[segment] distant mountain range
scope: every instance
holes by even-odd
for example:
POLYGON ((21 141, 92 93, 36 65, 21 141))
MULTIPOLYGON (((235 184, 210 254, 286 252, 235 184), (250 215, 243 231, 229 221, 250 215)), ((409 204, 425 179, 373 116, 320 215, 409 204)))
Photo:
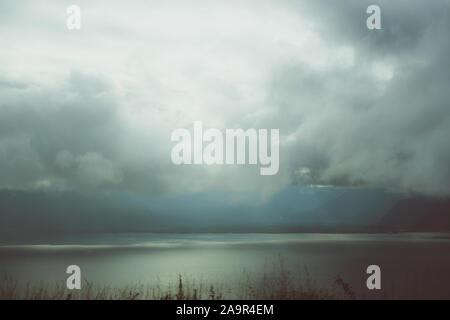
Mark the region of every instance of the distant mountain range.
POLYGON ((450 198, 433 198, 421 196, 414 196, 406 197, 395 193, 391 193, 383 191, 361 189, 359 190, 350 190, 314 209, 310 214, 316 216, 316 221, 325 221, 319 225, 315 229, 330 232, 423 232, 450 232, 450 198))
POLYGON ((315 221, 321 221, 323 225, 332 226, 364 226, 376 224, 380 221, 387 212, 391 208, 400 200, 405 196, 396 193, 379 190, 357 189, 353 189, 345 192, 336 198, 332 199, 311 211, 311 216, 315 216, 315 221))
POLYGON ((450 231, 450 198, 441 199, 421 197, 411 197, 411 198, 398 201, 379 222, 378 226, 381 230, 398 231, 408 231, 439 232, 450 231))
POLYGON ((435 198, 420 196, 407 196, 403 194, 389 192, 381 190, 355 189, 349 189, 336 196, 331 197, 323 203, 305 212, 297 211, 297 215, 291 214, 286 221, 290 221, 290 225, 274 225, 268 230, 290 232, 450 232, 450 198, 435 198))
POLYGON ((216 193, 194 194, 171 198, 152 198, 143 196, 115 193, 94 196, 64 192, 30 192, 6 190, 0 191, 0 241, 8 242, 12 238, 34 237, 45 234, 128 232, 177 232, 184 233, 209 232, 213 233, 230 232, 367 232, 450 231, 450 198, 440 199, 415 196, 407 197, 403 194, 371 189, 310 188, 297 186, 292 186, 280 192, 266 201, 261 201, 248 195, 245 204, 231 199, 225 194, 216 193))

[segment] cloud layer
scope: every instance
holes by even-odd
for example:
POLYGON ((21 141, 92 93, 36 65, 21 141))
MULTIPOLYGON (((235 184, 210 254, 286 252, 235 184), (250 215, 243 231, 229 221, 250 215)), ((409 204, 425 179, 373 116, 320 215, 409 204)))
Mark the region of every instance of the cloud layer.
POLYGON ((0 53, 0 188, 30 190, 115 190, 148 194, 182 193, 213 190, 238 192, 249 191, 270 194, 292 184, 377 187, 436 195, 450 195, 450 150, 447 145, 450 134, 450 94, 449 57, 450 3, 445 0, 429 2, 420 1, 378 1, 382 10, 382 30, 372 31, 365 28, 367 1, 229 1, 222 3, 207 1, 97 1, 78 1, 82 11, 82 30, 67 31, 65 8, 72 3, 39 1, 0 3, 0 37, 5 44, 0 53), (179 127, 191 128, 194 120, 201 120, 205 126, 219 128, 280 128, 280 170, 277 176, 260 177, 255 166, 174 166, 170 160, 170 132, 179 127))

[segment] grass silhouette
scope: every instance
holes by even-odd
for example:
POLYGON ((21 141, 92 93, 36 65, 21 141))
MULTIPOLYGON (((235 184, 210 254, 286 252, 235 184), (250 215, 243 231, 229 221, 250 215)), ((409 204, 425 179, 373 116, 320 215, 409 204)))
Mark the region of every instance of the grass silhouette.
POLYGON ((85 280, 80 290, 70 290, 66 288, 65 282, 61 281, 54 284, 26 284, 24 289, 19 287, 19 282, 11 277, 3 276, 0 285, 0 299, 43 300, 132 300, 140 299, 151 300, 218 300, 227 299, 250 300, 310 300, 333 299, 356 299, 356 295, 349 284, 339 277, 327 288, 320 288, 310 275, 306 267, 298 268, 295 275, 285 267, 284 260, 280 257, 278 262, 269 270, 265 267, 262 276, 256 277, 244 269, 242 277, 238 280, 236 285, 229 287, 219 284, 215 284, 197 280, 188 276, 178 275, 175 282, 164 285, 159 284, 149 285, 138 283, 120 287, 114 287, 102 285, 98 285, 91 281, 85 280))

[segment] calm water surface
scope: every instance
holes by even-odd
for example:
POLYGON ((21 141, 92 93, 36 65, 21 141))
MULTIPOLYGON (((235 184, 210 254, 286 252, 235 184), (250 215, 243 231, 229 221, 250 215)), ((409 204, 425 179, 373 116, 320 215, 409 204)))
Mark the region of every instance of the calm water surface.
POLYGON ((230 285, 241 280, 245 272, 255 279, 279 265, 280 257, 286 268, 294 278, 305 266, 319 287, 329 288, 339 274, 359 295, 368 298, 441 298, 450 299, 450 234, 434 233, 405 233, 401 234, 111 234, 43 240, 30 244, 0 245, 0 273, 9 275, 23 283, 52 283, 66 279, 65 269, 68 265, 75 264, 81 267, 83 278, 111 286, 121 286, 136 283, 173 283, 179 273, 193 279, 230 285), (367 290, 365 284, 367 276, 365 270, 371 264, 380 265, 382 272, 382 290, 377 292, 367 290))

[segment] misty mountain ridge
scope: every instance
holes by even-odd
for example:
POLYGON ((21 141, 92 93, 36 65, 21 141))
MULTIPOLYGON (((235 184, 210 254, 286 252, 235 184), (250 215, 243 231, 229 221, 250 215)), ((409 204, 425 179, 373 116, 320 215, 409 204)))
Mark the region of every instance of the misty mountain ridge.
POLYGON ((450 231, 450 198, 432 198, 421 196, 417 196, 402 200, 395 204, 383 218, 381 219, 379 224, 380 228, 399 232, 402 231, 441 232, 445 232, 450 231))
MULTIPOLYGON (((403 194, 371 189, 362 189, 314 188, 293 186, 280 192, 267 201, 259 202, 254 194, 254 201, 238 202, 232 201, 223 193, 200 193, 169 198, 151 198, 139 195, 120 193, 107 193, 100 195, 86 195, 69 192, 30 192, 5 190, 0 192, 0 238, 29 235, 61 233, 124 232, 243 232, 387 232, 410 231, 450 231, 450 199, 436 199, 421 197, 407 197, 403 194)), ((247 200, 252 200, 250 193, 247 200)))

